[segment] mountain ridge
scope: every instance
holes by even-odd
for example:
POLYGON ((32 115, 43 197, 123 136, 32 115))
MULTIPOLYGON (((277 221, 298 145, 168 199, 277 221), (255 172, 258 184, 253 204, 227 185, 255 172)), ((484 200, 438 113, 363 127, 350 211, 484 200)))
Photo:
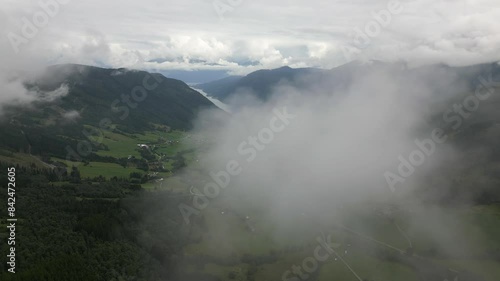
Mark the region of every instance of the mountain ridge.
POLYGON ((429 65, 412 68, 408 67, 405 63, 387 63, 379 61, 372 61, 369 63, 363 63, 358 61, 354 61, 331 69, 305 68, 292 68, 287 66, 274 69, 265 69, 252 72, 245 76, 235 76, 217 80, 197 85, 197 87, 205 92, 209 95, 222 101, 227 101, 231 98, 238 95, 238 92, 243 91, 250 92, 263 101, 268 100, 277 86, 286 83, 298 89, 310 89, 312 85, 316 85, 321 84, 333 90, 344 90, 351 83, 353 78, 368 74, 374 71, 381 70, 389 71, 399 75, 412 75, 417 74, 421 75, 431 71, 447 72, 451 75, 461 76, 466 79, 470 80, 480 75, 487 75, 490 73, 497 75, 500 71, 500 66, 496 62, 465 66, 454 67, 442 64, 438 65, 429 65))

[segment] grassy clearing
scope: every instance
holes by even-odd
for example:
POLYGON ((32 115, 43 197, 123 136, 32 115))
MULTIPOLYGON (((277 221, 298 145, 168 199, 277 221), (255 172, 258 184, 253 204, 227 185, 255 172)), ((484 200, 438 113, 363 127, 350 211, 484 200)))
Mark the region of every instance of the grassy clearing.
POLYGON ((203 211, 202 215, 205 221, 206 229, 201 229, 194 235, 199 235, 203 238, 200 243, 192 244, 185 248, 185 255, 215 255, 219 257, 228 257, 234 254, 240 255, 247 254, 253 256, 269 255, 273 252, 278 252, 283 251, 290 247, 299 248, 301 249, 314 244, 317 234, 313 229, 307 228, 283 230, 278 230, 276 224, 264 214, 254 209, 249 209, 245 211, 239 210, 237 213, 230 208, 223 208, 219 202, 212 202, 210 207, 203 211), (249 219, 245 219, 248 215, 249 219))
POLYGON ((119 178, 129 178, 130 173, 135 172, 143 173, 145 172, 135 168, 128 168, 130 167, 125 168, 117 164, 112 163, 90 162, 88 166, 82 165, 78 167, 80 171, 82 177, 96 177, 100 175, 104 176, 105 178, 109 179, 115 176, 119 178))
POLYGON ((215 276, 219 276, 220 279, 224 281, 246 280, 246 273, 249 266, 246 264, 241 264, 234 266, 222 266, 214 264, 206 264, 203 270, 205 273, 210 274, 215 276), (230 273, 233 276, 230 279, 230 273))
POLYGON ((101 175, 106 178, 109 179, 115 176, 119 178, 129 178, 131 172, 138 172, 144 174, 145 172, 136 168, 130 167, 125 168, 117 164, 113 163, 91 162, 87 165, 81 162, 74 162, 56 158, 52 158, 53 161, 57 161, 65 163, 68 167, 68 172, 72 166, 76 166, 80 172, 80 176, 83 178, 90 178, 97 177, 101 175))
POLYGON ((109 156, 117 158, 124 158, 130 155, 134 156, 138 158, 140 157, 140 153, 137 149, 137 144, 141 142, 131 136, 127 136, 122 134, 118 134, 110 131, 103 131, 104 136, 100 142, 105 145, 109 148, 109 151, 100 150, 96 154, 103 156, 109 156))
POLYGON ((484 278, 488 281, 498 281, 500 276, 500 265, 498 261, 486 260, 477 261, 479 260, 435 260, 436 262, 458 270, 465 270, 473 272, 478 274, 484 278))
MULTIPOLYGON (((140 151, 136 145, 141 144, 154 145, 153 153, 157 155, 163 153, 169 157, 173 157, 178 153, 188 148, 184 141, 186 137, 186 133, 181 131, 174 131, 170 132, 156 131, 145 132, 144 134, 128 134, 118 133, 107 130, 101 130, 102 134, 102 138, 93 138, 92 140, 106 145, 109 150, 100 150, 95 153, 101 156, 108 156, 116 158, 126 158, 130 156, 141 158, 140 151)), ((144 171, 131 167, 124 168, 117 164, 113 163, 92 162, 86 166, 78 162, 71 162, 60 159, 53 158, 53 160, 64 162, 69 167, 76 165, 80 171, 82 177, 93 177, 101 175, 107 178, 117 177, 128 178, 131 172, 138 172, 144 174, 144 171)), ((179 184, 174 180, 168 183, 168 187, 164 188, 162 183, 161 189, 178 189, 179 184)), ((167 170, 172 170, 174 161, 170 159, 165 159, 163 163, 167 170)), ((161 186, 152 182, 142 185, 148 189, 155 189, 161 186)), ((168 178, 172 176, 172 172, 164 172, 157 174, 161 177, 168 178)), ((193 154, 185 158, 194 159, 193 154)))
MULTIPOLYGON (((185 132, 179 131, 164 132, 166 131, 151 131, 140 134, 129 134, 119 133, 108 130, 99 130, 102 134, 101 138, 91 137, 92 140, 106 145, 109 150, 94 151, 97 155, 118 158, 127 158, 130 156, 137 158, 141 158, 141 153, 137 146, 139 144, 146 144, 153 148, 152 153, 160 159, 160 155, 164 153, 167 157, 163 158, 162 163, 167 170, 172 171, 176 160, 168 159, 175 156, 179 153, 192 148, 188 140, 192 136, 185 132)), ((101 175, 108 179, 115 177, 124 178, 129 178, 130 173, 135 172, 145 174, 146 172, 133 167, 124 168, 116 163, 90 162, 87 166, 80 162, 75 162, 53 157, 52 160, 62 162, 68 166, 68 170, 73 166, 77 166, 80 172, 81 178, 93 178, 101 175)), ((53 166, 43 162, 38 158, 28 154, 18 153, 14 153, 7 151, 0 151, 0 161, 27 166, 34 165, 39 168, 52 168, 53 166)), ((142 185, 147 189, 165 189, 177 191, 186 191, 185 185, 180 183, 178 179, 172 179, 164 184, 159 184, 152 182, 142 185)), ((194 162, 196 157, 194 152, 183 153, 186 163, 194 162)), ((166 179, 173 177, 173 172, 161 172, 157 175, 166 179)), ((85 127, 90 130, 98 130, 90 126, 85 127)))
POLYGON ((103 136, 101 139, 93 138, 94 141, 97 141, 107 146, 109 150, 101 150, 97 152, 98 155, 105 156, 109 156, 117 158, 125 158, 130 155, 140 159, 141 155, 137 148, 137 144, 156 144, 156 153, 163 153, 169 156, 174 156, 176 153, 188 148, 183 141, 186 137, 186 133, 181 131, 164 132, 158 131, 149 131, 142 134, 125 134, 112 132, 107 130, 102 131, 103 136))
MULTIPOLYGON (((378 280, 397 281, 401 280, 410 281, 419 281, 414 271, 409 267, 396 263, 382 261, 368 256, 358 252, 353 252, 344 258, 347 264, 362 278, 368 280, 378 280)), ((335 261, 334 259, 330 258, 329 262, 322 266, 318 281, 340 280, 351 281, 359 281, 350 270, 339 260, 335 261)))
MULTIPOLYGON (((285 271, 290 270, 293 265, 298 265, 302 263, 303 259, 309 256, 311 252, 305 251, 303 252, 299 252, 288 254, 284 257, 280 258, 279 260, 274 263, 269 264, 265 264, 259 267, 257 272, 255 276, 255 280, 283 280, 282 277, 285 271)), ((336 280, 341 280, 339 279, 333 279, 336 280)))
POLYGON ((274 242, 272 238, 266 235, 252 233, 243 220, 231 213, 223 215, 221 215, 220 210, 210 209, 203 213, 208 229, 206 232, 200 231, 203 238, 200 243, 189 245, 185 250, 185 255, 203 255, 207 254, 219 257, 228 257, 234 253, 239 254, 262 255, 269 254, 270 250, 274 248, 274 242))
MULTIPOLYGON (((269 255, 271 250, 278 252, 278 260, 271 264, 265 264, 255 267, 255 280, 281 280, 283 273, 295 264, 301 264, 304 258, 312 256, 314 247, 315 230, 319 226, 295 216, 295 223, 310 232, 303 232, 298 235, 309 238, 302 241, 294 239, 294 232, 299 230, 291 228, 283 232, 283 224, 287 219, 281 219, 279 229, 272 220, 266 218, 266 211, 259 208, 242 208, 245 204, 237 198, 229 198, 225 194, 211 202, 211 206, 202 212, 206 227, 200 229, 194 228, 193 235, 201 237, 201 241, 185 248, 185 254, 191 256, 208 255, 222 258, 247 254, 253 257, 269 255), (248 214, 252 217, 256 231, 250 232, 241 216, 248 214), (281 251, 294 243, 299 247, 299 251, 281 251), (238 206, 239 214, 228 212, 233 206, 238 206), (226 210, 225 214, 221 214, 221 210, 226 210)), ((394 221, 411 237, 416 251, 425 250, 436 243, 429 242, 429 232, 426 237, 418 235, 426 234, 423 228, 420 232, 410 227, 411 224, 403 214, 398 213, 392 214, 392 219, 382 216, 369 205, 354 205, 344 208, 344 213, 336 218, 368 236, 394 246, 404 249, 408 248, 408 242, 395 226, 394 221)), ((500 208, 496 206, 481 206, 465 209, 447 209, 439 210, 446 219, 453 217, 456 223, 449 226, 465 231, 461 235, 467 238, 464 242, 473 245, 488 245, 492 248, 497 248, 500 228, 500 208)), ((402 280, 417 281, 417 274, 409 267, 399 263, 382 260, 352 248, 345 259, 361 278, 368 280, 402 280)), ((482 275, 489 281, 497 280, 500 275, 499 263, 495 261, 483 260, 431 260, 439 264, 458 270, 467 270, 482 275)), ((317 272, 318 281, 336 280, 357 281, 356 277, 339 260, 335 261, 333 255, 317 272)), ((233 267, 210 265, 210 272, 222 280, 227 280, 227 275, 233 267)), ((353 235, 337 229, 333 236, 333 240, 341 244, 347 236, 353 235)), ((422 213, 426 218, 428 210, 414 210, 422 213)), ((246 280, 244 276, 236 280, 246 280)))
POLYGON ((171 175, 169 173, 160 173, 158 174, 161 178, 163 175, 164 179, 161 183, 151 182, 149 182, 141 185, 144 189, 153 190, 167 190, 178 193, 187 193, 189 189, 189 186, 188 186, 180 180, 180 178, 173 176, 175 177, 167 177, 171 175))
POLYGON ((159 147, 155 150, 158 153, 162 153, 169 156, 174 156, 178 153, 186 149, 187 148, 185 145, 178 143, 180 144, 167 145, 159 147))

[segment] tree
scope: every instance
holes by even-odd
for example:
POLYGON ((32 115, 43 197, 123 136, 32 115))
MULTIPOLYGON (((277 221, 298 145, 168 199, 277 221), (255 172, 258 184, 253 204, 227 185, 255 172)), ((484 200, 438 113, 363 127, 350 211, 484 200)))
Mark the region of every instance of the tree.
POLYGON ((70 182, 73 183, 81 183, 81 178, 80 173, 77 167, 73 166, 72 165, 72 169, 70 175, 70 182))

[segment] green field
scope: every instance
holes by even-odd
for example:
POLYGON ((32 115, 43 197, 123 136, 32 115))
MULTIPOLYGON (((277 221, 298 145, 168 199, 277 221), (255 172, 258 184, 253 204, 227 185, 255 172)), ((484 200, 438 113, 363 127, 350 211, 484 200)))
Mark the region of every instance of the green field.
MULTIPOLYGON (((236 256, 248 255, 255 258, 269 256, 273 251, 277 257, 276 261, 255 266, 248 264, 232 266, 209 263, 202 268, 185 268, 189 271, 199 271, 213 275, 222 280, 247 280, 245 276, 249 269, 253 272, 255 280, 282 280, 282 274, 294 265, 301 264, 304 259, 313 255, 313 250, 316 246, 315 239, 319 234, 314 232, 321 227, 297 217, 296 223, 300 228, 290 229, 285 233, 280 233, 275 223, 259 208, 239 210, 234 213, 226 208, 237 204, 223 197, 216 200, 202 213, 204 228, 193 227, 192 235, 202 240, 185 247, 184 254, 188 256, 207 256, 230 259, 236 256), (250 232, 241 216, 250 216, 256 231, 250 232), (291 246, 299 249, 291 252, 285 250, 291 246), (232 272, 231 276, 237 279, 231 279, 227 276, 232 272), (303 239, 294 239, 295 236, 303 239), (227 212, 222 214, 223 209, 227 212)), ((429 238, 431 234, 424 230, 416 231, 417 226, 412 223, 405 221, 406 217, 402 214, 394 214, 389 220, 373 210, 373 204, 355 204, 344 208, 340 216, 332 216, 332 228, 337 223, 356 231, 357 235, 336 227, 326 233, 332 234, 332 241, 340 245, 337 251, 343 255, 344 250, 350 250, 343 257, 352 270, 364 280, 373 280, 396 281, 403 280, 418 281, 419 277, 412 267, 402 263, 378 258, 371 252, 366 252, 355 247, 350 248, 343 242, 347 238, 354 241, 359 238, 363 246, 370 245, 384 249, 396 255, 400 255, 398 251, 383 245, 386 244, 402 250, 409 248, 408 238, 412 242, 416 253, 425 251, 430 245, 435 245, 429 238), (401 231, 409 237, 404 236, 401 231), (395 222, 400 228, 396 227, 395 222)), ((481 246, 478 250, 483 250, 482 245, 494 248, 498 247, 498 233, 500 225, 499 206, 479 206, 470 208, 451 208, 439 210, 446 216, 455 216, 460 223, 456 227, 466 231, 457 238, 464 237, 464 243, 481 246)), ((489 281, 496 281, 500 275, 500 262, 491 260, 472 260, 423 258, 445 269, 450 268, 457 271, 467 270, 477 274, 489 281)), ((318 281, 337 280, 358 281, 353 273, 346 265, 332 255, 314 274, 318 281)), ((413 210, 427 216, 428 210, 413 210)))
POLYGON ((86 165, 81 162, 77 162, 69 161, 61 159, 54 158, 51 160, 63 162, 68 166, 68 170, 73 166, 77 167, 80 172, 81 178, 92 178, 102 176, 108 179, 113 177, 124 178, 129 178, 131 172, 137 172, 142 174, 146 173, 144 171, 131 167, 125 168, 117 164, 113 163, 94 162, 90 162, 86 165))
POLYGON ((115 176, 121 178, 129 178, 130 173, 134 172, 143 173, 145 172, 134 168, 125 168, 117 164, 112 163, 90 162, 89 165, 81 165, 78 167, 83 177, 96 177, 100 175, 104 176, 106 178, 111 178, 115 176))
MULTIPOLYGON (((171 159, 181 153, 187 164, 194 161, 196 157, 191 145, 187 139, 193 136, 181 131, 149 131, 142 134, 129 134, 107 130, 101 130, 102 134, 101 138, 93 137, 92 141, 105 145, 107 149, 103 150, 94 151, 97 155, 111 157, 118 159, 129 159, 134 156, 137 160, 142 158, 138 144, 145 144, 149 146, 149 151, 154 157, 158 161, 163 165, 167 172, 158 172, 157 177, 167 179, 173 175, 174 164, 175 160, 171 159), (190 149, 190 153, 186 151, 190 149)), ((134 164, 130 164, 125 168, 120 165, 115 163, 95 162, 90 162, 86 165, 81 162, 74 162, 56 158, 51 158, 52 161, 58 161, 66 164, 68 168, 75 166, 79 169, 82 178, 92 177, 96 177, 101 175, 108 179, 114 177, 125 178, 129 178, 131 173, 136 172, 143 174, 151 173, 136 168, 134 164)), ((174 178, 166 185, 160 184, 154 180, 142 185, 147 189, 168 189, 175 190, 179 189, 179 185, 174 178)), ((33 157, 26 155, 26 157, 15 156, 21 160, 25 158, 27 163, 39 162, 38 165, 48 165, 33 157)), ((0 155, 0 161, 3 157, 9 161, 10 157, 0 155)), ((182 185, 182 192, 186 188, 182 185)), ((90 130, 93 127, 87 126, 90 130)))
MULTIPOLYGON (((376 280, 397 281, 401 280, 410 281, 418 281, 417 277, 411 268, 397 263, 393 263, 379 260, 360 253, 354 253, 348 256, 345 260, 359 276, 368 280, 376 280)), ((319 275, 318 281, 338 280, 353 281, 358 281, 354 274, 341 262, 339 260, 335 261, 330 261, 323 266, 319 275)))
POLYGON ((181 141, 186 137, 186 133, 180 131, 164 132, 158 132, 160 131, 152 132, 150 131, 143 134, 130 134, 118 133, 106 130, 104 129, 102 138, 94 138, 93 140, 104 144, 110 150, 101 150, 97 151, 98 155, 115 157, 116 158, 125 158, 129 156, 141 157, 137 144, 156 144, 156 153, 165 153, 166 155, 173 156, 178 152, 188 147, 181 141), (172 141, 172 144, 166 143, 168 141, 172 141))
POLYGON ((108 151, 104 150, 97 151, 97 154, 103 156, 109 156, 119 158, 124 158, 130 155, 137 157, 140 157, 140 154, 137 148, 137 144, 140 143, 140 140, 136 139, 131 136, 127 136, 122 134, 119 134, 108 131, 103 131, 104 136, 100 142, 105 145, 110 149, 108 151))

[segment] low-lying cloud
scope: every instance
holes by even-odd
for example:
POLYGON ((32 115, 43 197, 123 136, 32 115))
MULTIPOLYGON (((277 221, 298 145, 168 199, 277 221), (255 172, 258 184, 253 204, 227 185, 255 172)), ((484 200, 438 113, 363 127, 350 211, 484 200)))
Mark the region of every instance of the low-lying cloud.
MULTIPOLYGON (((274 223, 276 239, 305 226, 296 219, 301 214, 331 221, 338 209, 355 202, 369 201, 374 198, 387 204, 402 204, 395 198, 410 198, 416 206, 420 206, 420 199, 411 195, 424 184, 428 184, 426 177, 440 170, 448 170, 442 166, 457 159, 461 155, 451 143, 441 144, 419 169, 392 193, 383 174, 398 165, 398 156, 410 153, 415 149, 415 139, 426 136, 428 128, 432 128, 433 119, 445 106, 453 91, 460 93, 467 90, 466 86, 458 83, 455 76, 441 73, 439 68, 411 74, 403 70, 379 68, 361 74, 344 90, 335 91, 325 85, 314 85, 314 91, 297 89, 283 85, 276 88, 273 97, 267 102, 254 102, 236 103, 238 109, 233 111, 230 117, 217 111, 206 111, 200 117, 195 132, 206 138, 208 143, 198 157, 200 161, 184 170, 184 177, 189 179, 197 192, 190 207, 199 208, 201 200, 215 208, 230 205, 235 212, 244 212, 256 208, 274 223), (293 117, 283 130, 269 138, 261 133, 268 127, 277 109, 284 109, 293 117), (220 171, 226 171, 228 163, 237 163, 239 171, 235 176, 227 172, 228 185, 219 186, 220 192, 205 198, 204 187, 212 188, 220 171), (439 92, 444 86, 449 86, 449 92, 439 92)), ((185 212, 190 219, 203 213, 206 206, 191 213, 185 212)), ((435 223, 433 231, 444 235, 448 230, 435 223)), ((436 184, 433 188, 440 190, 441 186, 436 184)), ((318 226, 313 231, 320 231, 322 227, 318 226)), ((418 222, 416 217, 410 221, 418 222)))

